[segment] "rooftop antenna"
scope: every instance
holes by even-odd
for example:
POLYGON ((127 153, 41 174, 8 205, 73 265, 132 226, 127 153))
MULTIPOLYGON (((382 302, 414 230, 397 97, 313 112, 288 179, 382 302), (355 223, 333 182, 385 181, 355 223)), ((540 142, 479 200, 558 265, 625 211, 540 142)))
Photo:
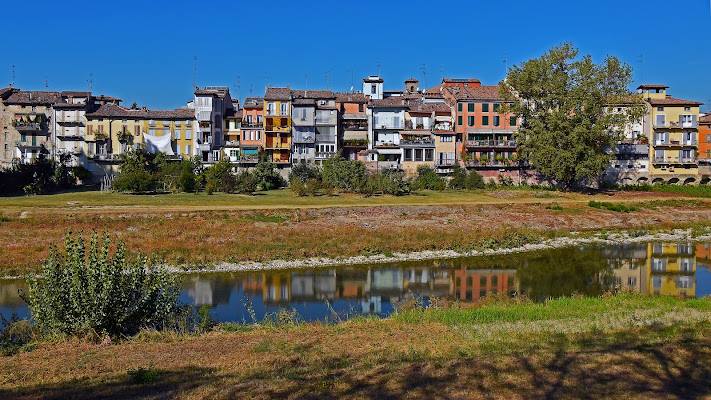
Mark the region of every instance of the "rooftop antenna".
POLYGON ((268 86, 268 76, 267 72, 264 73, 265 85, 265 93, 268 86))
POLYGON ((352 69, 348 70, 351 72, 351 91, 353 94, 354 90, 354 70, 352 69))
POLYGON ((252 96, 253 90, 253 86, 250 82, 250 90, 249 88, 250 97, 252 96))
POLYGON ((197 70, 197 56, 193 56, 194 64, 194 73, 193 88, 197 88, 196 82, 197 70))
POLYGON ((12 68, 12 85, 14 88, 15 82, 15 66, 13 63, 12 68))
POLYGON ((643 77, 643 66, 644 58, 643 54, 640 54, 638 57, 639 69, 639 82, 640 84, 644 84, 643 77))
POLYGON ((444 63, 441 63, 441 75, 443 81, 445 76, 444 69, 444 63))
POLYGON ((503 61, 505 64, 505 75, 509 74, 508 73, 508 54, 506 53, 504 53, 504 57, 503 61))
POLYGON ((48 90, 48 79, 46 74, 45 77, 45 89, 48 90))
POLYGON ((381 60, 380 58, 376 59, 378 60, 378 65, 377 63, 378 71, 378 76, 381 76, 381 60))
POLYGON ((90 73, 89 78, 87 81, 87 85, 90 93, 93 89, 93 75, 94 74, 90 73))
POLYGON ((425 90, 427 86, 426 85, 426 64, 422 63, 424 64, 421 64, 421 68, 423 75, 423 90, 425 90))
POLYGON ((237 86, 236 84, 238 91, 238 100, 242 101, 241 100, 241 88, 240 75, 236 76, 237 86))
POLYGON ((327 90, 330 90, 330 71, 326 71, 325 76, 327 83, 327 90))
POLYGON ((308 75, 306 72, 305 77, 305 95, 308 88, 308 75))

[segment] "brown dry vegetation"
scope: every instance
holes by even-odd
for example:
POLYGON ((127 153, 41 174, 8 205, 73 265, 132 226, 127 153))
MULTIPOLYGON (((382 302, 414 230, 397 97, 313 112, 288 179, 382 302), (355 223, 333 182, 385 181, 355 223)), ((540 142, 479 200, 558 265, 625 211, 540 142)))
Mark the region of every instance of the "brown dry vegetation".
POLYGON ((374 399, 491 398, 525 399, 530 398, 645 398, 674 399, 707 398, 711 395, 711 326, 707 323, 673 327, 633 328, 611 332, 589 332, 573 335, 557 334, 544 340, 529 336, 503 346, 491 347, 468 340, 455 328, 433 323, 407 324, 390 321, 355 321, 335 326, 306 325, 280 329, 260 329, 244 333, 217 332, 197 337, 185 337, 172 341, 135 341, 106 346, 87 343, 44 345, 31 352, 0 358, 0 398, 50 399, 55 398, 255 398, 370 398, 374 399), (142 367, 156 372, 155 382, 134 382, 129 371, 142 367))
POLYGON ((517 201, 513 190, 487 193, 489 200, 498 200, 500 204, 436 205, 390 205, 386 206, 233 210, 178 211, 172 206, 165 208, 157 206, 138 209, 104 207, 96 208, 9 207, 1 214, 10 221, 0 223, 0 275, 14 275, 37 269, 42 258, 46 257, 50 242, 61 243, 63 237, 69 230, 106 232, 126 242, 129 249, 155 255, 166 263, 203 265, 221 261, 235 262, 316 257, 343 257, 366 254, 428 250, 465 249, 467 245, 489 237, 505 237, 512 231, 529 232, 548 237, 572 230, 579 231, 613 229, 681 227, 696 223, 711 221, 710 203, 696 200, 649 200, 661 198, 656 194, 624 193, 604 197, 608 201, 642 202, 645 206, 632 213, 621 213, 589 208, 583 195, 570 195, 571 199, 543 193, 541 200, 529 196, 526 201, 517 201), (552 201, 564 209, 549 209, 552 201))

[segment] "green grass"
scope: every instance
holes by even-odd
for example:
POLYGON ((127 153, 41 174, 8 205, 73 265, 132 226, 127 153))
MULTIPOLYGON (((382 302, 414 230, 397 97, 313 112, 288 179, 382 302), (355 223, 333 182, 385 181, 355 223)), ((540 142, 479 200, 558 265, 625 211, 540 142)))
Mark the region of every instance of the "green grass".
POLYGON ((615 204, 608 202, 600 202, 591 200, 588 204, 590 207, 598 209, 605 209, 609 211, 618 212, 625 212, 625 213, 637 211, 637 208, 634 206, 627 206, 623 204, 619 203, 615 204))
POLYGON ((633 191, 643 191, 658 192, 682 194, 697 197, 711 197, 711 186, 709 185, 688 186, 680 185, 657 184, 653 185, 627 186, 622 188, 622 190, 633 191))

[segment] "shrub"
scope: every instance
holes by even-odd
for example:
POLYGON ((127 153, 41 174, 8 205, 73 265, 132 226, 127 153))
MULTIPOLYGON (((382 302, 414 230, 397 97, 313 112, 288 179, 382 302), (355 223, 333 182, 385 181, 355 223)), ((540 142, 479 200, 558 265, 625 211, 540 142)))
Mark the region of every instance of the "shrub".
POLYGON ((481 189, 485 187, 484 181, 482 176, 478 173, 472 169, 467 175, 465 181, 465 189, 470 190, 481 189))
POLYGON ((307 195, 306 188, 305 184, 303 183, 301 179, 293 179, 290 184, 290 188, 297 196, 302 197, 307 195))
POLYGON ((318 180, 314 179, 310 179, 305 183, 304 188, 304 190, 307 195, 312 196, 316 196, 321 186, 320 182, 318 180))
POLYGON ((306 182, 311 179, 321 180, 321 174, 318 168, 317 168, 305 163, 299 163, 291 169, 291 171, 289 174, 289 181, 291 185, 295 180, 299 180, 302 184, 306 182))
POLYGON ((269 190, 277 189, 285 186, 285 181, 276 169, 276 167, 269 159, 266 153, 262 153, 254 171, 254 175, 259 189, 264 191, 269 190))
POLYGON ((37 327, 47 332, 77 335, 92 333, 112 336, 133 335, 143 328, 162 329, 180 309, 178 298, 180 290, 177 279, 139 254, 135 261, 129 261, 124 243, 119 242, 114 253, 110 254, 110 238, 106 234, 100 242, 97 233, 92 233, 88 250, 81 234, 74 236, 71 232, 66 235, 66 251, 62 254, 54 244, 50 248, 50 255, 43 263, 41 277, 33 275, 26 276, 28 290, 20 295, 28 304, 33 318, 37 327))
POLYGON ((434 169, 426 165, 419 165, 417 168, 417 177, 414 181, 413 189, 418 188, 416 189, 442 190, 447 186, 444 179, 437 174, 434 169))
POLYGON ((243 171, 235 177, 235 191, 238 193, 242 193, 251 195, 257 190, 258 186, 257 180, 255 176, 247 171, 243 171))
POLYGON ((353 160, 347 160, 341 157, 340 153, 324 161, 321 174, 323 183, 329 184, 332 187, 345 192, 360 192, 367 178, 366 169, 364 162, 353 160))
POLYGON ((183 161, 181 164, 181 169, 179 181, 179 186, 180 190, 187 193, 192 192, 196 190, 196 178, 193 169, 192 163, 188 161, 183 161))
POLYGON ((385 170, 379 174, 380 189, 381 193, 399 196, 405 195, 410 193, 410 186, 408 182, 404 180, 403 172, 395 170, 385 170))
POLYGON ((211 195, 216 191, 218 187, 217 182, 213 179, 208 179, 206 184, 205 189, 206 194, 211 195))
POLYGON ((450 175, 449 186, 450 189, 459 190, 464 189, 465 187, 467 175, 467 171, 456 163, 453 167, 453 171, 450 175))

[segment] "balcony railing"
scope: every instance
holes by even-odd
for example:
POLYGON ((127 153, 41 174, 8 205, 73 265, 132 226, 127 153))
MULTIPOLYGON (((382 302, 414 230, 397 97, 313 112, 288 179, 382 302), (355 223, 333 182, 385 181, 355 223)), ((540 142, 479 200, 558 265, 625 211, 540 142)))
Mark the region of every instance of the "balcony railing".
POLYGON ((15 141, 16 147, 21 147, 19 148, 25 147, 29 148, 30 147, 41 147, 41 145, 37 143, 37 142, 33 140, 33 141, 15 141))
POLYGON ((343 124, 342 127, 343 130, 367 130, 367 124, 343 124))
POLYGON ((266 131, 279 132, 287 132, 290 130, 289 126, 273 125, 266 125, 265 129, 266 131))
POLYGON ((314 143, 315 141, 315 136, 311 135, 307 136, 300 136, 298 135, 293 137, 293 142, 296 143, 314 143))
POLYGON ((238 160, 242 163, 257 163, 259 160, 259 156, 240 156, 238 160))
POLYGON ((261 123, 254 123, 242 122, 241 125, 242 128, 263 128, 264 124, 260 122, 261 123))
POLYGON ((421 124, 415 124, 409 121, 405 123, 405 129, 412 130, 428 130, 430 129, 429 125, 421 124))
POLYGON ((41 124, 39 123, 19 123, 14 125, 14 126, 17 131, 24 132, 28 132, 41 131, 42 129, 41 124))
POLYGON ((435 166, 438 167, 449 167, 453 166, 456 162, 456 160, 454 159, 443 159, 441 160, 435 160, 435 166))
POLYGON ((265 145, 265 148, 270 149, 280 149, 278 150, 286 149, 290 149, 291 147, 290 143, 286 142, 276 143, 272 142, 272 143, 267 142, 265 145))
POLYGON ((433 131, 449 131, 453 130, 453 127, 449 124, 435 124, 434 128, 433 126, 433 131))
POLYGON ((397 148, 401 147, 397 144, 390 142, 379 142, 379 141, 375 143, 375 147, 378 148, 397 148))
POLYGON ((466 147, 508 147, 515 148, 517 144, 515 140, 466 140, 466 147))
POLYGON ((402 123, 396 124, 391 122, 387 123, 381 123, 379 122, 374 124, 374 129, 378 129, 399 130, 404 129, 404 123, 402 123))
POLYGON ((225 146, 231 147, 235 147, 240 145, 240 140, 229 140, 225 142, 225 146))
POLYGON ((683 122, 679 121, 665 121, 664 123, 660 123, 655 121, 654 124, 654 128, 672 128, 670 129, 679 128, 698 128, 698 121, 694 122, 694 121, 683 122))
POLYGON ((435 143, 434 139, 428 138, 427 139, 423 138, 421 139, 401 139, 400 144, 402 146, 413 145, 418 146, 416 145, 429 146, 433 146, 435 143))
POLYGON ((320 159, 327 159, 332 157, 337 153, 333 152, 316 152, 315 154, 315 158, 320 159))
POLYGON ((495 160, 491 161, 467 160, 464 164, 469 167, 478 167, 476 166, 485 167, 514 167, 523 166, 523 163, 521 161, 505 160, 501 161, 495 160))
POLYGON ((346 139, 341 142, 342 147, 367 147, 368 143, 368 139, 346 139))
POLYGON ((653 157, 652 159, 653 163, 664 164, 662 163, 671 164, 677 163, 688 164, 695 164, 697 160, 693 157, 653 157))

